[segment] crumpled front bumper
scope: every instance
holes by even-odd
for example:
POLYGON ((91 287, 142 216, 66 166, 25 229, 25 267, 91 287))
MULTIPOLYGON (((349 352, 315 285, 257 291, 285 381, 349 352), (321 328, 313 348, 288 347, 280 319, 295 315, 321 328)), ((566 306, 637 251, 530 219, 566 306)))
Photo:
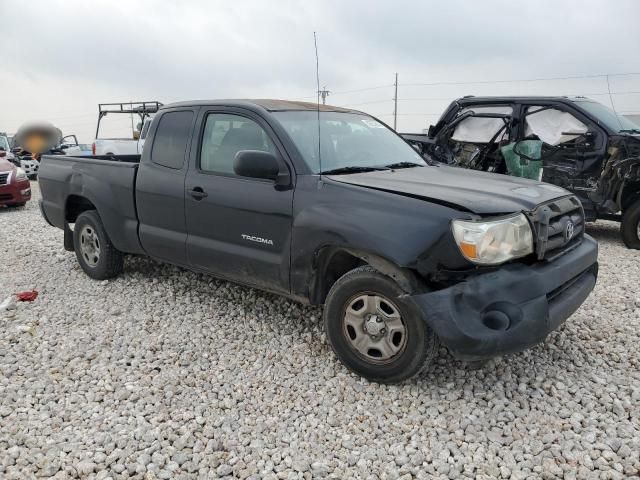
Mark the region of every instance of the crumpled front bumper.
POLYGON ((598 269, 597 259, 598 251, 597 242, 586 234, 579 246, 551 262, 541 262, 531 266, 520 264, 509 264, 493 272, 477 275, 446 289, 408 297, 423 312, 424 318, 455 357, 462 360, 479 360, 523 350, 543 341, 547 335, 573 314, 586 299, 595 286, 598 269))

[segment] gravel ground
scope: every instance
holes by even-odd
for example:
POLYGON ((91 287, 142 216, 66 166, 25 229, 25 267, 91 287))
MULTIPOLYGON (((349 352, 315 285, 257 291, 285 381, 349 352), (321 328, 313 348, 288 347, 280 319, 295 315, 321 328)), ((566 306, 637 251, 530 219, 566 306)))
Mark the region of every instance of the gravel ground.
POLYGON ((626 250, 619 240, 617 224, 602 222, 589 229, 601 243, 599 285, 584 306, 543 345, 474 370, 452 359, 443 348, 434 366, 414 382, 397 386, 374 385, 348 372, 333 356, 321 330, 321 310, 145 259, 127 260, 125 275, 113 281, 95 282, 82 273, 73 254, 62 249, 62 232, 46 225, 37 208, 38 188, 34 182, 35 198, 24 210, 0 210, 0 301, 10 293, 35 288, 41 293, 34 303, 18 303, 17 310, 0 313, 0 478, 234 478, 296 479, 303 478, 375 479, 416 478, 638 478, 640 467, 640 355, 637 336, 640 330, 639 253, 626 250))

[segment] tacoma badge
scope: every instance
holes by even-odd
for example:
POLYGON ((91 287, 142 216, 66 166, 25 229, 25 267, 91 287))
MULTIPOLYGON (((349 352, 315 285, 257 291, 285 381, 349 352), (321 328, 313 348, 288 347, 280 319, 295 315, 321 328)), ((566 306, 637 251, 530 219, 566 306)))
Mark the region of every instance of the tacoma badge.
POLYGON ((269 245, 274 245, 273 241, 271 239, 267 239, 259 237, 243 234, 241 235, 244 240, 254 241, 253 242, 261 243, 269 245))

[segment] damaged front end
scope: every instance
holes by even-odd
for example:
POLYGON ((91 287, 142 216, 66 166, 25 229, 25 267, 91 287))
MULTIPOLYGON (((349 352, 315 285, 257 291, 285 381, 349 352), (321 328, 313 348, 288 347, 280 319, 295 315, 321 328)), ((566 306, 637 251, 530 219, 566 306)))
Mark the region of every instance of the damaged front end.
POLYGON ((543 341, 547 335, 573 314, 586 299, 595 286, 598 271, 597 256, 597 243, 591 237, 585 236, 584 240, 574 249, 552 262, 539 262, 530 266, 520 263, 510 264, 494 271, 473 276, 447 288, 427 293, 419 293, 409 297, 421 311, 425 312, 425 320, 436 333, 441 341, 457 359, 471 361, 480 360, 523 350, 543 341))
POLYGON ((626 209, 635 199, 640 198, 640 137, 628 135, 611 136, 607 152, 608 156, 604 163, 604 167, 592 193, 589 198, 600 207, 600 214, 615 214, 626 209))

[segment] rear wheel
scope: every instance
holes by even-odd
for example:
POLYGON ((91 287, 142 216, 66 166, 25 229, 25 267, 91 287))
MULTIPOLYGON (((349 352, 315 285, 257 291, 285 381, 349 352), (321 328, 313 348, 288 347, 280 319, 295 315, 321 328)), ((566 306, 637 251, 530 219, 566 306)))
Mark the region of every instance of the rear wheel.
POLYGON ((112 278, 120 274, 123 270, 124 256, 112 244, 103 226, 100 218, 96 211, 92 210, 80 214, 76 221, 73 234, 74 238, 74 248, 79 264, 86 274, 92 278, 99 280, 112 278))
POLYGON ((430 362, 437 348, 437 341, 436 337, 414 306, 401 298, 405 293, 393 280, 368 266, 354 269, 343 276, 332 286, 325 303, 324 322, 327 338, 336 354, 349 369, 370 380, 383 383, 397 383, 408 379, 420 373, 430 362))
POLYGON ((622 217, 621 230, 622 239, 627 247, 633 249, 640 249, 640 200, 637 201, 627 208, 622 217))

